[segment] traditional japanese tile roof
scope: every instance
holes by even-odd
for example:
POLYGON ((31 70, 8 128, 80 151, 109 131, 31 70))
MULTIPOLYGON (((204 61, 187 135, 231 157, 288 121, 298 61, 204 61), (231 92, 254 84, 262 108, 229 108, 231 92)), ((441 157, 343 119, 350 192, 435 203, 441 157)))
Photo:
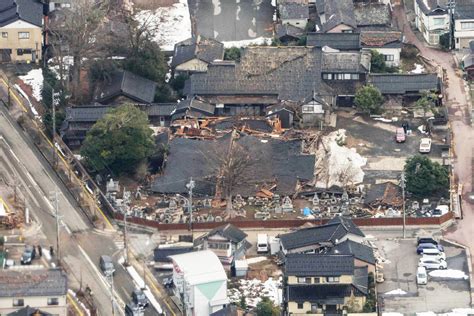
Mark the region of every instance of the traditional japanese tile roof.
POLYGON ((375 259, 373 249, 369 246, 353 241, 349 239, 345 241, 336 245, 330 249, 329 254, 352 255, 357 259, 366 262, 370 264, 375 264, 375 259))
POLYGON ((456 3, 454 11, 454 17, 456 20, 459 19, 474 19, 474 2, 471 0, 456 0, 456 3))
POLYGON ((218 234, 226 238, 235 243, 239 243, 247 237, 247 234, 237 227, 231 224, 227 224, 215 228, 208 233, 207 236, 211 236, 217 234, 218 234))
POLYGON ((360 40, 363 47, 372 48, 388 47, 393 48, 401 48, 402 44, 402 33, 395 31, 388 32, 382 31, 363 31, 360 35, 360 40))
POLYGON ((282 20, 291 19, 308 19, 309 17, 309 9, 307 4, 293 3, 284 3, 279 5, 279 11, 280 17, 282 20))
POLYGON ((197 36, 185 40, 176 44, 175 44, 173 57, 172 61, 171 66, 174 67, 196 58, 205 62, 209 63, 215 60, 223 59, 224 55, 224 45, 216 40, 208 38, 201 36, 197 36))
POLYGON ((308 276, 329 276, 354 275, 354 257, 351 255, 325 254, 287 254, 285 258, 285 275, 290 276, 299 276, 303 277, 308 276))
POLYGON ((370 61, 371 59, 370 52, 363 51, 362 53, 356 52, 351 52, 323 53, 322 57, 322 61, 321 68, 322 72, 357 73, 367 73, 370 68, 370 61))
POLYGON ((391 13, 390 8, 388 4, 378 3, 371 3, 367 4, 363 3, 359 3, 354 5, 354 11, 356 22, 358 27, 365 26, 387 26, 391 25, 391 13))
POLYGON ((344 24, 353 28, 357 28, 357 23, 355 17, 353 4, 352 0, 333 0, 325 2, 325 11, 326 21, 323 26, 323 31, 326 32, 341 24, 344 24))
POLYGON ((413 92, 418 93, 425 90, 430 91, 439 91, 439 86, 440 84, 439 79, 435 73, 427 73, 425 74, 371 74, 369 77, 369 83, 379 89, 382 94, 405 94, 408 92, 413 92))
POLYGON ((24 270, 20 271, 10 270, 4 270, 0 271, 0 284, 6 285, 8 286, 0 286, 0 297, 18 297, 41 296, 53 296, 66 295, 67 291, 67 277, 65 273, 59 269, 42 269, 40 270, 24 270))
POLYGON ((319 33, 307 33, 307 41, 306 45, 309 46, 322 47, 327 46, 335 49, 342 50, 360 50, 361 47, 360 42, 360 33, 319 33))
POLYGON ((18 20, 22 20, 24 21, 40 27, 43 25, 43 4, 36 0, 2 0, 0 3, 0 27, 2 27, 18 20))

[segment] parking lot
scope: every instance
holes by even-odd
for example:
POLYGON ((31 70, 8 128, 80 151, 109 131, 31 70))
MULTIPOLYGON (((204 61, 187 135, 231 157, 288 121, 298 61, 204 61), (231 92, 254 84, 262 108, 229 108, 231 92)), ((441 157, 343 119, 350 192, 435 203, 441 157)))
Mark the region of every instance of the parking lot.
MULTIPOLYGON (((469 280, 465 279, 443 278, 435 278, 428 276, 428 285, 416 285, 416 274, 419 257, 416 253, 416 238, 408 239, 380 239, 375 242, 382 257, 388 261, 383 265, 384 282, 377 284, 378 294, 382 302, 382 311, 404 313, 404 315, 413 315, 417 312, 425 312, 430 311, 438 313, 448 312, 455 308, 466 308, 470 306, 469 280), (386 294, 390 292, 398 294, 386 294)), ((448 268, 454 270, 458 273, 468 275, 467 260, 465 250, 443 242, 448 268)))

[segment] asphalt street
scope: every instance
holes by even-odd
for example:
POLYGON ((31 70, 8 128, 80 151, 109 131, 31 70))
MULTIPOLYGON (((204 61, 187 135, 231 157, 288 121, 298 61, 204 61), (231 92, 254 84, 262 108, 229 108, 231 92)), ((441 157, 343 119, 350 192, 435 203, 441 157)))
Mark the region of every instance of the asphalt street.
MULTIPOLYGON (((41 155, 32 142, 23 132, 16 123, 11 121, 5 108, 1 106, 0 115, 0 145, 2 162, 8 164, 7 168, 17 174, 23 188, 22 192, 26 198, 26 204, 35 218, 40 224, 47 240, 31 240, 32 243, 40 243, 44 246, 56 245, 56 221, 53 211, 53 206, 49 199, 50 194, 57 189, 59 200, 61 257, 66 266, 69 278, 69 287, 78 289, 80 280, 84 286, 88 285, 92 289, 97 307, 100 315, 110 315, 112 311, 110 284, 99 271, 98 265, 100 255, 106 254, 111 255, 116 262, 116 273, 114 277, 114 295, 116 303, 116 315, 122 315, 125 303, 130 300, 130 295, 135 287, 132 280, 123 268, 117 261, 122 256, 122 252, 117 246, 117 232, 111 231, 96 231, 69 193, 63 186, 50 166, 41 155)), ((149 308, 145 315, 157 315, 156 311, 149 308)))

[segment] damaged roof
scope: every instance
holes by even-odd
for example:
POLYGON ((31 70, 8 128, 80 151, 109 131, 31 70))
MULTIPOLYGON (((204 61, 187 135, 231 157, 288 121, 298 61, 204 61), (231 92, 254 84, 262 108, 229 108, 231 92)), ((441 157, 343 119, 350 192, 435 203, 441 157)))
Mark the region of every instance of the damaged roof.
POLYGON ((394 73, 388 74, 374 74, 370 74, 368 82, 378 88, 382 94, 395 94, 418 93, 422 91, 439 91, 440 83, 438 76, 434 73, 416 74, 398 74, 394 73))
POLYGON ((118 71, 113 74, 109 80, 105 80, 97 85, 93 100, 97 102, 106 102, 117 96, 122 95, 127 97, 137 102, 144 103, 152 103, 155 97, 156 83, 150 80, 127 71, 118 71))
MULTIPOLYGON (((242 134, 235 142, 247 153, 250 161, 241 175, 246 181, 235 186, 233 194, 239 194, 243 196, 254 196, 261 186, 268 183, 276 183, 275 193, 282 195, 291 195, 295 193, 298 181, 312 181, 314 174, 315 155, 301 155, 301 141, 297 140, 291 141, 285 141, 274 139, 263 140, 254 136, 242 134)), ((191 176, 196 182, 195 194, 203 196, 211 196, 215 194, 216 177, 222 160, 220 157, 226 152, 222 150, 228 148, 231 137, 229 133, 222 137, 211 140, 196 140, 184 138, 175 138, 169 144, 169 153, 163 174, 155 180, 151 187, 152 192, 172 194, 187 192, 186 184, 191 176)))
POLYGON ((378 48, 382 47, 389 48, 401 48, 402 44, 402 33, 395 31, 388 32, 382 31, 364 31, 360 33, 360 40, 363 47, 370 48, 378 48))
POLYGON ((339 72, 346 73, 348 72, 353 73, 366 73, 369 71, 371 58, 370 52, 363 51, 362 53, 356 52, 351 52, 323 53, 322 59, 322 63, 321 67, 323 72, 331 72, 335 73, 339 72))
POLYGON ((202 118, 213 116, 215 112, 215 105, 199 99, 195 98, 189 98, 182 101, 177 104, 177 108, 172 114, 172 120, 185 117, 202 118))
POLYGON ((215 60, 223 59, 224 55, 224 45, 216 40, 198 35, 197 37, 193 37, 180 42, 175 44, 171 67, 175 67, 186 62, 196 58, 205 62, 209 63, 215 60))
POLYGON ((388 4, 378 3, 358 3, 354 5, 354 13, 356 21, 358 27, 371 26, 387 26, 391 25, 391 15, 390 8, 388 4))
POLYGON ((323 26, 323 31, 327 32, 339 25, 343 24, 351 27, 355 29, 357 27, 357 23, 355 18, 353 0, 331 0, 325 2, 325 10, 326 22, 323 26))
POLYGON ((374 205, 397 206, 401 206, 403 202, 402 201, 402 192, 401 187, 391 182, 385 182, 387 183, 372 184, 368 190, 365 198, 364 203, 368 205, 374 205))
POLYGON ((343 50, 358 50, 361 48, 360 41, 360 33, 316 33, 312 32, 307 34, 307 41, 306 45, 309 46, 322 47, 326 46, 330 47, 334 49, 343 50))
POLYGON ((244 240, 247 236, 247 234, 237 227, 231 224, 227 224, 215 228, 205 235, 208 237, 213 235, 218 234, 226 238, 235 243, 239 243, 244 240))

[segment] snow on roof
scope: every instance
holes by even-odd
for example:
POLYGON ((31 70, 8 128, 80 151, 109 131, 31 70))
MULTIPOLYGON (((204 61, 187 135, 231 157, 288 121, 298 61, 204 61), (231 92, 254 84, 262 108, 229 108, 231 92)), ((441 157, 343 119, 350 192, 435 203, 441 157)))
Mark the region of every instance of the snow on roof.
POLYGON ((227 276, 221 263, 216 254, 210 250, 203 250, 205 251, 200 251, 171 256, 170 257, 179 270, 181 270, 185 278, 189 284, 194 284, 207 283, 222 280, 227 280, 227 276))

